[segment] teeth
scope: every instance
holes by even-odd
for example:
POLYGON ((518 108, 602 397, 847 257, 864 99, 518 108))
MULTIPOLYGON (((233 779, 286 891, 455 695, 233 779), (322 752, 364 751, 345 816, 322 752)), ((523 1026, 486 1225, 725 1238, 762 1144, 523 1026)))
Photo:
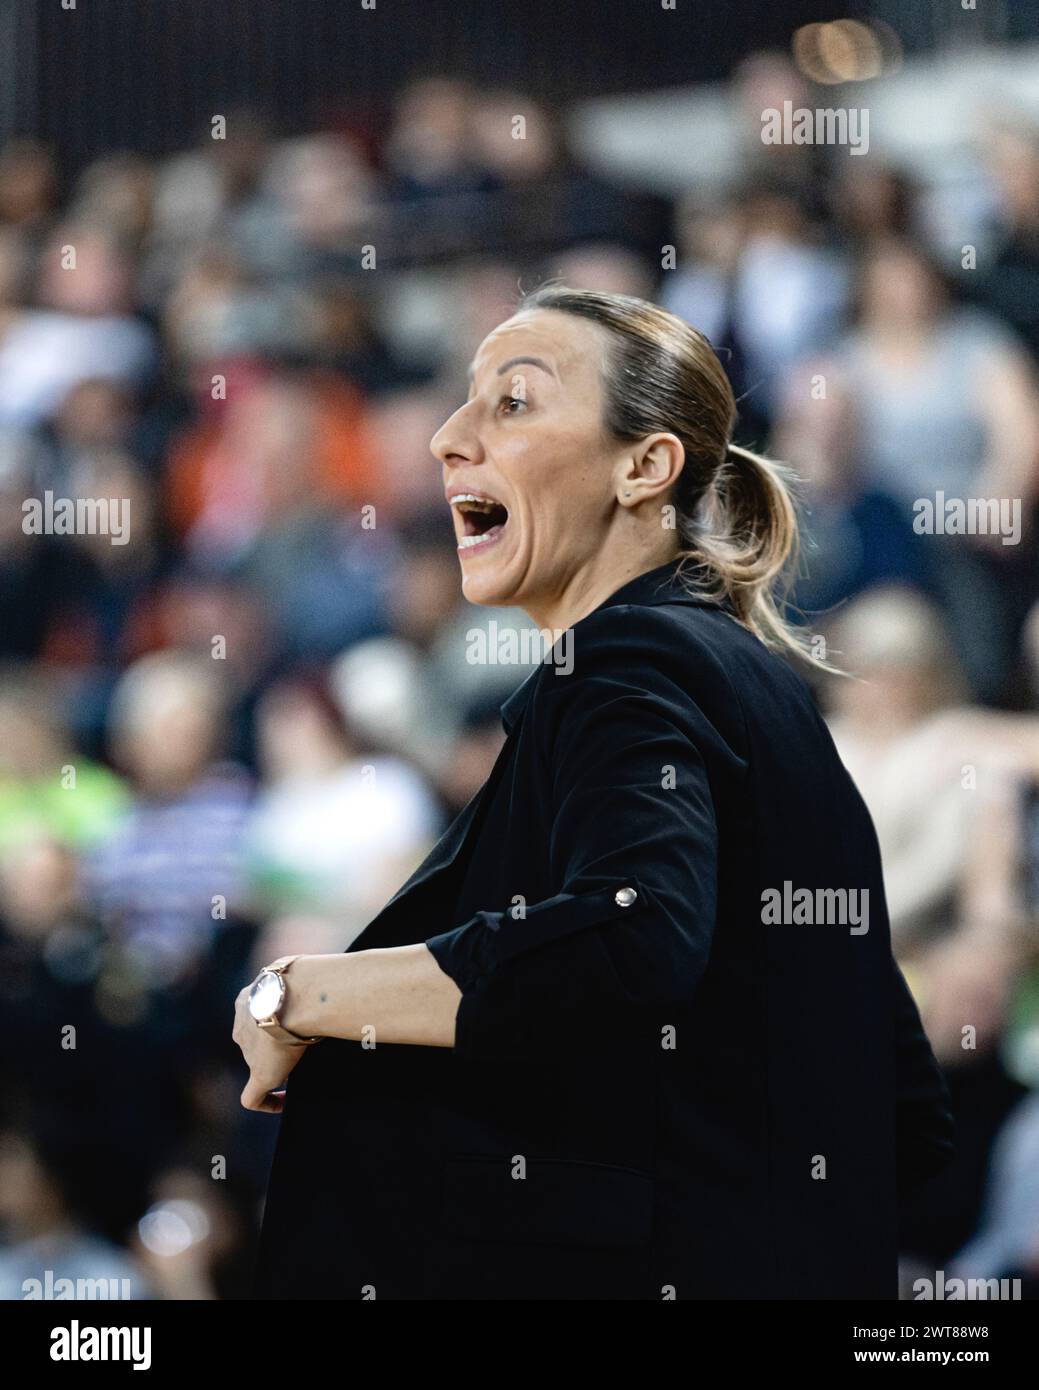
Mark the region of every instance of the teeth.
POLYGON ((486 540, 489 533, 465 536, 460 539, 458 543, 460 548, 468 548, 478 544, 486 540))
POLYGON ((501 505, 490 499, 481 497, 471 494, 457 494, 451 498, 451 506, 458 506, 463 504, 488 512, 493 506, 501 505))

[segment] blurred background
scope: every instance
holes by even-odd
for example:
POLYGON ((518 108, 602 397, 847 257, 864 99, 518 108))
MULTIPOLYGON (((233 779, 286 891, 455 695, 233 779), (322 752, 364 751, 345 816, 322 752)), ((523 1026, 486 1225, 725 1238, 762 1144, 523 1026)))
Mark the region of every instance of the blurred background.
POLYGON ((793 600, 850 678, 819 685, 818 697, 876 821, 884 857, 895 946, 955 1095, 958 1159, 905 1214, 904 1271, 1021 1278, 1026 1297, 1039 1287, 1039 392, 1039 0, 823 6, 796 0, 666 6, 585 0, 348 7, 336 0, 181 0, 176 7, 103 0, 72 8, 0 0, 0 1298, 21 1299, 27 1277, 127 1278, 137 1299, 244 1297, 278 1120, 240 1108, 246 1074, 231 1034, 235 993, 278 953, 342 951, 403 881, 486 777, 503 737, 497 707, 531 668, 468 661, 472 631, 529 625, 521 613, 466 606, 431 435, 466 396, 465 370, 481 338, 544 278, 656 299, 709 335, 740 397, 739 441, 790 461, 801 474, 806 544, 793 600), (938 494, 1019 500, 1019 538, 915 533, 914 501, 938 494), (762 113, 785 104, 868 112, 868 147, 762 142, 762 113), (24 502, 117 498, 129 535, 26 533, 24 502))

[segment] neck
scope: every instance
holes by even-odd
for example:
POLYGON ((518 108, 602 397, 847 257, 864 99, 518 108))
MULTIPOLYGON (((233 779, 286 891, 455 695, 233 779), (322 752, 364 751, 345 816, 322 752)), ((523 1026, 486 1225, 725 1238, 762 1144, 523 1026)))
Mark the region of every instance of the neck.
POLYGON ((561 632, 571 627, 594 610, 620 588, 638 576, 677 558, 679 551, 678 539, 672 534, 665 545, 620 559, 598 554, 583 568, 560 583, 553 590, 523 604, 524 610, 538 628, 561 632))

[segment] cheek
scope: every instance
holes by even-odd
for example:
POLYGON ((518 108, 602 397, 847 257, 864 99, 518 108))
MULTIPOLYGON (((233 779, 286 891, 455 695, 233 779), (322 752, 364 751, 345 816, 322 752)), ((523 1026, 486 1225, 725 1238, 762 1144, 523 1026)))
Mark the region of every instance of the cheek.
POLYGON ((543 442, 532 434, 515 434, 500 445, 495 451, 495 459, 503 469, 508 470, 508 476, 517 482, 521 481, 523 474, 518 474, 512 470, 520 468, 527 469, 537 464, 543 450, 543 442))
POLYGON ((533 515, 543 518, 568 510, 574 504, 580 511, 587 508, 593 471, 589 461, 588 442, 583 432, 556 428, 544 428, 518 434, 504 442, 497 454, 497 461, 511 484, 522 507, 533 515))

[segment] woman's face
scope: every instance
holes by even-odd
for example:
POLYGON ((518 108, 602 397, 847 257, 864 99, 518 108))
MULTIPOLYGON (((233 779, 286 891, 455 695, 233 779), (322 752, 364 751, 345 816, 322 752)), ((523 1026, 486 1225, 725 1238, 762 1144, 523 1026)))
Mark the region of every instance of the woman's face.
POLYGON ((595 555, 608 530, 620 484, 624 446, 608 439, 602 425, 603 397, 602 373, 609 335, 596 324, 566 313, 544 309, 521 312, 492 331, 482 342, 473 361, 468 399, 435 434, 429 447, 442 464, 445 493, 451 505, 466 600, 474 603, 538 608, 559 594, 595 555), (466 496, 496 503, 492 511, 478 512, 466 496))

